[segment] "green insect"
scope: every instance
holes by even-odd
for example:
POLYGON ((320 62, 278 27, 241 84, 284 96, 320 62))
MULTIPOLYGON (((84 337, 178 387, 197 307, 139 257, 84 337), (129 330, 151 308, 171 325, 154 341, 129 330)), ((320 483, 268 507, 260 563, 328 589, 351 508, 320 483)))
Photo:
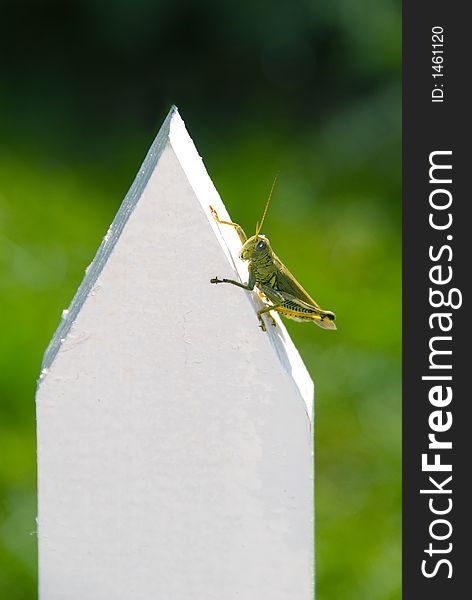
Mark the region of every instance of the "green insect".
POLYGON ((274 181, 260 224, 256 224, 256 234, 248 239, 240 225, 227 221, 221 221, 215 209, 209 206, 213 216, 218 223, 234 227, 242 243, 242 247, 239 256, 241 260, 248 261, 249 278, 247 283, 243 283, 229 279, 220 279, 216 277, 209 281, 214 284, 228 283, 252 292, 256 286, 267 305, 257 313, 261 329, 266 332, 266 328, 262 315, 266 312, 272 320, 272 324, 276 326, 276 321, 270 313, 276 311, 288 318, 298 321, 312 322, 324 329, 336 330, 335 315, 332 311, 324 310, 313 300, 297 281, 271 249, 269 239, 260 233, 276 182, 277 177, 274 181))

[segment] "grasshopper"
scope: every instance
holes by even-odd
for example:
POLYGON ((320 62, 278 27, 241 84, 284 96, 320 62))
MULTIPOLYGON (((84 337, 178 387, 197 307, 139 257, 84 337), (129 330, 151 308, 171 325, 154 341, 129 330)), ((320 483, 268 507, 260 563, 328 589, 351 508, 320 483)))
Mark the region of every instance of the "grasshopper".
POLYGON ((214 284, 228 283, 249 291, 253 291, 255 286, 267 304, 257 314, 262 331, 267 331, 262 315, 267 313, 275 327, 276 323, 270 311, 275 311, 290 319, 305 322, 312 322, 324 329, 336 330, 335 315, 332 311, 324 310, 313 300, 275 254, 272 249, 268 238, 260 233, 269 205, 276 182, 276 177, 271 189, 260 224, 256 223, 256 234, 248 239, 242 227, 235 223, 221 220, 214 208, 210 206, 211 212, 217 223, 234 227, 242 244, 239 256, 241 260, 248 261, 248 269, 249 275, 247 283, 243 283, 230 279, 214 277, 209 281, 214 284))

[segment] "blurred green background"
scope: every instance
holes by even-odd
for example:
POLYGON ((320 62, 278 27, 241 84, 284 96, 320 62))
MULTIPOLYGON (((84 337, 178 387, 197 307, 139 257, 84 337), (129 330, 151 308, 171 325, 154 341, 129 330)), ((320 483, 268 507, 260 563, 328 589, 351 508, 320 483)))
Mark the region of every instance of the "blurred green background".
POLYGON ((44 350, 59 321, 62 308, 67 307, 171 103, 176 103, 233 218, 252 231, 276 172, 281 174, 265 229, 280 257, 321 305, 337 312, 339 330, 335 335, 305 324, 286 323, 316 383, 316 545, 317 597, 321 600, 387 600, 400 599, 401 553, 401 386, 401 164, 401 4, 392 0, 277 1, 203 0, 199 2, 162 0, 49 0, 2 2, 0 96, 0 597, 10 600, 31 599, 36 597, 35 476, 35 430, 34 391, 44 350))

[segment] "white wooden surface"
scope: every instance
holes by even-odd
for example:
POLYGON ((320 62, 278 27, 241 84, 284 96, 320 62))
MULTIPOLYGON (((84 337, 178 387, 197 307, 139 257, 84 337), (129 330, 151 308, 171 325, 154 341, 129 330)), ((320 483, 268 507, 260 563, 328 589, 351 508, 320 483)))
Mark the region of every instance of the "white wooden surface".
POLYGON ((258 297, 231 286, 209 284, 214 275, 246 278, 244 265, 236 258, 240 244, 233 229, 216 225, 207 208, 212 203, 222 216, 228 216, 175 107, 163 125, 98 252, 46 352, 37 394, 38 458, 38 519, 40 600, 311 600, 313 596, 313 462, 311 416, 314 386, 282 324, 264 334, 257 326, 258 297))

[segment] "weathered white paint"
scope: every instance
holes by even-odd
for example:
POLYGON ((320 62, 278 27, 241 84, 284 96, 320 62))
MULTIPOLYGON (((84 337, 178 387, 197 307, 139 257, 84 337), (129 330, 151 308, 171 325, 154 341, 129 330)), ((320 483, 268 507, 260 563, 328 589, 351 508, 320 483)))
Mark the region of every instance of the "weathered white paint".
POLYGON ((172 109, 155 141, 47 351, 37 392, 40 600, 309 600, 313 598, 313 467, 311 413, 314 387, 281 321, 265 335, 257 326, 258 297, 230 286, 212 286, 208 280, 215 275, 246 278, 245 266, 236 258, 240 244, 233 228, 217 226, 207 207, 212 203, 223 217, 229 217, 176 110, 172 109))

